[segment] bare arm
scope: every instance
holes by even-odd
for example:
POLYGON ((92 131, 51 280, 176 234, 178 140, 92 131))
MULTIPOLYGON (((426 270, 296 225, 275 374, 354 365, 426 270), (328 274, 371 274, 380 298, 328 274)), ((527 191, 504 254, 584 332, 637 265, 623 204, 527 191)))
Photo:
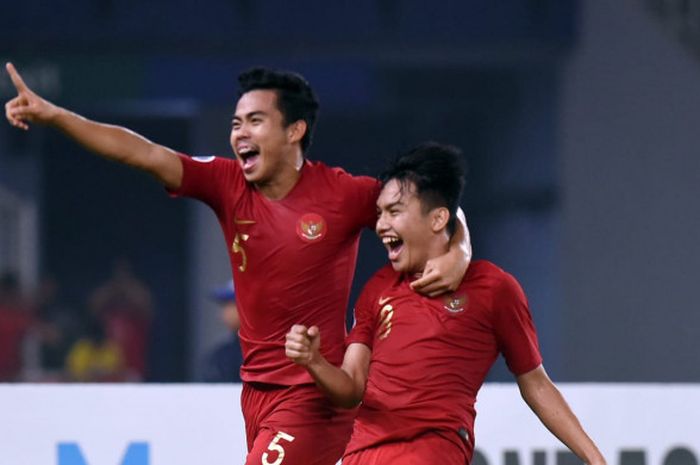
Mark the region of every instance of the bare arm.
POLYGON ((299 365, 304 366, 314 379, 317 385, 331 400, 334 404, 346 408, 352 408, 360 403, 364 394, 371 355, 371 350, 365 345, 356 343, 349 346, 346 351, 342 365, 338 368, 327 361, 320 353, 320 333, 318 327, 314 326, 310 328, 300 325, 294 325, 286 337, 285 349, 287 357, 299 365))
POLYGON ((446 254, 428 261, 424 269, 422 277, 411 283, 412 289, 422 294, 433 297, 443 293, 456 290, 459 286, 467 270, 472 257, 472 250, 469 231, 464 213, 460 207, 457 212, 458 219, 455 232, 450 241, 450 249, 446 254))
POLYGON ((576 455, 588 465, 605 465, 606 461, 595 444, 586 433, 575 415, 560 392, 547 375, 542 365, 533 370, 517 377, 517 382, 522 396, 525 401, 546 427, 576 455))
POLYGON ((29 130, 29 122, 47 125, 57 128, 89 150, 105 158, 143 170, 151 174, 168 188, 179 188, 182 178, 182 164, 176 153, 168 148, 154 143, 126 128, 101 123, 89 120, 77 114, 57 106, 35 94, 24 82, 19 74, 11 63, 7 63, 6 68, 17 91, 17 96, 6 103, 5 108, 6 116, 10 124, 24 130, 29 130))

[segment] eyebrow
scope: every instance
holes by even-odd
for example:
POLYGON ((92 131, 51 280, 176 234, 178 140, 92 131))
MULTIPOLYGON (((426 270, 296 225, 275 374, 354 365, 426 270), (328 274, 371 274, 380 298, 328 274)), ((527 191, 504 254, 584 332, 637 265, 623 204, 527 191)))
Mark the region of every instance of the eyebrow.
POLYGON ((403 205, 402 198, 399 199, 388 204, 382 207, 378 205, 377 208, 379 210, 383 209, 384 210, 389 210, 394 207, 398 205, 403 205))
POLYGON ((232 119, 232 121, 247 119, 254 118, 252 117, 259 116, 266 116, 267 114, 266 112, 262 111, 253 111, 242 116, 234 115, 232 119))

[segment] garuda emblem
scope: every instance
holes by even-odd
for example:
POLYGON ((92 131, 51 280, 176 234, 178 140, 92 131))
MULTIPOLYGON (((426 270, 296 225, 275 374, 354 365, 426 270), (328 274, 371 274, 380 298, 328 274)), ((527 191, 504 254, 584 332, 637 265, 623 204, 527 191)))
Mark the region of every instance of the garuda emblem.
POLYGON ((324 219, 320 215, 313 213, 308 213, 301 216, 297 223, 296 228, 297 235, 303 240, 307 242, 318 242, 324 237, 327 231, 327 225, 324 219))
POLYGON ((458 295, 456 294, 452 294, 443 298, 443 306, 448 312, 453 313, 459 313, 463 311, 467 304, 467 298, 466 294, 462 294, 458 295))

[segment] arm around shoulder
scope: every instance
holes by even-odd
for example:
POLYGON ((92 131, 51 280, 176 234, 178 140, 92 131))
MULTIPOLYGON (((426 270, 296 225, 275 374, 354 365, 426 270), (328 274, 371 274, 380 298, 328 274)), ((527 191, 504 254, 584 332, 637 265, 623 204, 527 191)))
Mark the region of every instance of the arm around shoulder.
POLYGON ((460 207, 457 211, 457 219, 454 233, 450 239, 449 250, 444 254, 428 261, 423 271, 423 276, 411 283, 412 289, 422 294, 434 297, 443 293, 456 290, 462 281, 471 261, 472 255, 472 250, 469 231, 464 213, 460 207))

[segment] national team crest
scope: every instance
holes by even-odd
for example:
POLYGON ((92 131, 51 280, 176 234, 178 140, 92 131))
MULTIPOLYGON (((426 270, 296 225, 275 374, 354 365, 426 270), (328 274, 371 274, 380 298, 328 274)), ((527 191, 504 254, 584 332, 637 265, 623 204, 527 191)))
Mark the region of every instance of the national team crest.
POLYGON ((452 294, 443 298, 443 306, 448 312, 453 313, 458 313, 463 312, 467 305, 467 294, 452 294))
POLYGON ((324 237, 327 231, 327 226, 325 220, 320 215, 313 213, 305 213, 298 221, 296 227, 297 235, 303 240, 307 242, 318 242, 324 237))

